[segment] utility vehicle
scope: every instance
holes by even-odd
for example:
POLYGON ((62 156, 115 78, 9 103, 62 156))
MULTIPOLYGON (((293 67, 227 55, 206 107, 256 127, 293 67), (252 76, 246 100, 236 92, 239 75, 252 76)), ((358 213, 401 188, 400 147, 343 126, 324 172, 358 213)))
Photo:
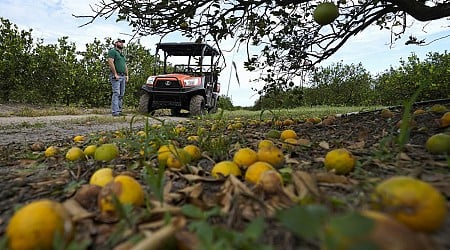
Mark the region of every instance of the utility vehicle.
POLYGON ((220 85, 218 82, 218 75, 220 71, 218 64, 220 54, 218 50, 205 43, 183 42, 178 43, 157 43, 156 48, 155 63, 153 75, 149 77, 143 86, 138 108, 139 112, 146 114, 151 113, 158 109, 170 109, 172 115, 179 116, 182 110, 187 110, 193 116, 203 115, 207 112, 213 113, 217 111, 217 106, 219 97, 220 85))

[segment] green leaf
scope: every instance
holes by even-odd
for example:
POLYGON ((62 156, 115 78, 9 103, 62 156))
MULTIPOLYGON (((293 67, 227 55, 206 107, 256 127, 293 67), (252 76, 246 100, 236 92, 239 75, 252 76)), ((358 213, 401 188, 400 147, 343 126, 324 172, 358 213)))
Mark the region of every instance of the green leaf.
POLYGON ((332 218, 329 223, 329 228, 331 231, 344 237, 354 238, 363 236, 368 234, 372 229, 374 225, 374 221, 373 220, 359 214, 359 213, 354 212, 347 214, 332 218))
POLYGON ((182 205, 181 211, 183 214, 189 217, 199 219, 205 219, 205 217, 203 211, 199 208, 193 205, 188 204, 183 206, 182 205))
POLYGON ((286 227, 298 236, 308 239, 311 239, 317 236, 321 230, 325 220, 328 215, 328 211, 325 207, 318 205, 309 205, 305 206, 298 206, 283 210, 278 213, 277 217, 280 221, 282 225, 286 227))
POLYGON ((258 219, 253 220, 247 227, 244 232, 244 235, 248 238, 252 240, 256 240, 261 236, 263 232, 265 227, 265 223, 263 218, 256 218, 258 219))

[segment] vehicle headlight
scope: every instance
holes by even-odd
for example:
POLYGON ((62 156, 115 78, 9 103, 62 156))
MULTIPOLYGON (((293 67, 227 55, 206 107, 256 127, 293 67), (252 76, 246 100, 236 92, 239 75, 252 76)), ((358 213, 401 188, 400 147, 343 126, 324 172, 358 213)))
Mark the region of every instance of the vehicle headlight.
POLYGON ((197 86, 195 85, 200 85, 200 79, 198 78, 188 78, 190 79, 185 79, 184 82, 186 87, 197 86))
POLYGON ((149 85, 153 85, 153 83, 155 79, 155 77, 151 76, 147 78, 146 84, 149 85))

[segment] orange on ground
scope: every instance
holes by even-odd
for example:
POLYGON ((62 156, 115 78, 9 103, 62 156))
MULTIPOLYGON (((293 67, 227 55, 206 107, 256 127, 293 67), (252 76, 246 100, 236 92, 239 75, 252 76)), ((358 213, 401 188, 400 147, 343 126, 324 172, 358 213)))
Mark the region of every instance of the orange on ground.
POLYGON ((444 224, 447 213, 447 207, 445 198, 438 190, 431 185, 423 181, 411 177, 401 176, 394 176, 378 184, 375 189, 372 195, 372 207, 377 210, 382 211, 390 215, 410 228, 417 231, 430 232, 436 231, 444 224))
POLYGON ((265 147, 258 149, 257 153, 258 159, 258 161, 261 161, 269 163, 271 165, 276 168, 280 168, 284 165, 285 161, 283 153, 280 149, 274 146, 272 147, 265 147))
POLYGON ((354 156, 353 156, 351 152, 344 148, 338 148, 340 149, 335 149, 330 151, 326 154, 324 164, 327 170, 332 171, 330 170, 335 171, 336 174, 346 174, 353 170, 354 166, 355 168, 356 160, 354 156))
POLYGON ((266 171, 273 170, 275 170, 272 165, 266 162, 260 161, 258 161, 248 167, 245 173, 245 180, 253 184, 257 184, 260 179, 261 175, 266 171))
POLYGON ((236 163, 235 163, 231 161, 222 161, 220 162, 215 164, 213 167, 211 171, 211 175, 216 178, 220 178, 222 176, 226 176, 230 175, 239 176, 241 175, 241 171, 236 163))
POLYGON ((46 199, 35 201, 21 208, 16 212, 14 214, 10 220, 6 230, 6 234, 8 239, 9 250, 16 250, 47 249, 52 249, 55 237, 61 237, 59 239, 67 242, 70 241, 73 235, 73 225, 69 213, 60 203, 46 199))
POLYGON ((252 164, 258 160, 256 151, 253 150, 253 149, 246 147, 247 148, 242 148, 235 152, 233 159, 233 163, 234 162, 240 167, 245 169, 252 164))
POLYGON ((295 131, 290 129, 286 129, 288 130, 283 130, 280 135, 280 139, 283 141, 289 138, 297 139, 297 135, 295 131))

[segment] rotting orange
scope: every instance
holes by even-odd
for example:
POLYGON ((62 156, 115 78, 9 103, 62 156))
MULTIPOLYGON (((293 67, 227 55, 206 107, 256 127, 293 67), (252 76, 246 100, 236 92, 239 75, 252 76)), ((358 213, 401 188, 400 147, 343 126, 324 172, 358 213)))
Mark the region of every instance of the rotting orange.
POLYGON ((31 202, 18 210, 11 218, 7 227, 6 232, 9 248, 11 250, 46 249, 53 249, 53 243, 56 237, 58 237, 65 242, 69 242, 73 236, 74 229, 70 215, 63 205, 58 202, 46 199, 31 202))
POLYGON ((222 176, 227 176, 231 174, 232 175, 237 176, 241 176, 241 171, 238 166, 237 164, 232 161, 222 161, 220 162, 215 164, 213 167, 211 171, 211 175, 216 178, 220 178, 222 176))
POLYGON ((255 184, 257 184, 260 179, 261 175, 266 171, 273 170, 275 170, 272 165, 266 162, 261 161, 257 161, 248 167, 245 173, 245 180, 250 183, 255 184))
POLYGON ((291 129, 286 129, 288 130, 283 130, 280 135, 280 139, 283 141, 289 138, 297 139, 297 135, 295 131, 291 129))
POLYGON ((437 230, 444 224, 447 213, 447 207, 445 198, 438 190, 428 183, 415 178, 404 176, 394 176, 379 183, 372 194, 371 201, 373 209, 387 213, 410 228, 416 231, 433 232, 437 230))
POLYGON ((137 180, 130 176, 124 175, 118 175, 110 182, 101 189, 98 199, 98 204, 101 212, 105 214, 109 213, 114 214, 116 210, 115 205, 113 201, 113 195, 115 195, 121 204, 126 204, 136 206, 140 206, 144 204, 144 191, 141 185, 137 180))
POLYGON ((252 164, 258 160, 257 153, 257 152, 252 149, 248 147, 244 148, 239 149, 237 152, 236 151, 233 157, 233 162, 234 162, 240 167, 244 169, 245 169, 252 164))
POLYGON ((191 159, 191 160, 196 161, 200 159, 201 157, 201 151, 199 147, 195 145, 186 145, 186 146, 182 148, 190 155, 191 159))
POLYGON ((433 154, 450 154, 450 134, 438 133, 428 138, 425 144, 425 147, 427 151, 433 154))
POLYGON ((265 147, 258 149, 257 153, 258 159, 258 161, 261 161, 269 163, 271 165, 276 168, 280 168, 284 165, 285 161, 284 156, 282 150, 275 146, 271 147, 265 147))
POLYGON ((442 117, 439 119, 439 123, 440 127, 444 128, 449 126, 450 124, 450 112, 445 112, 447 113, 444 113, 442 117))
POLYGON ((346 174, 353 170, 357 161, 351 152, 344 148, 340 148, 338 149, 334 149, 328 152, 325 157, 324 164, 326 169, 330 171, 334 171, 337 174, 346 174))
POLYGON ((94 185, 96 185, 102 187, 109 183, 109 182, 113 181, 114 177, 113 174, 113 170, 110 168, 101 168, 99 169, 93 173, 89 181, 89 184, 94 185))
POLYGON ((274 143, 270 140, 265 139, 260 141, 259 140, 258 147, 258 151, 261 148, 266 147, 270 147, 274 146, 274 143))
POLYGON ((52 157, 56 156, 59 152, 59 149, 55 146, 50 146, 45 150, 44 155, 47 157, 52 157))

